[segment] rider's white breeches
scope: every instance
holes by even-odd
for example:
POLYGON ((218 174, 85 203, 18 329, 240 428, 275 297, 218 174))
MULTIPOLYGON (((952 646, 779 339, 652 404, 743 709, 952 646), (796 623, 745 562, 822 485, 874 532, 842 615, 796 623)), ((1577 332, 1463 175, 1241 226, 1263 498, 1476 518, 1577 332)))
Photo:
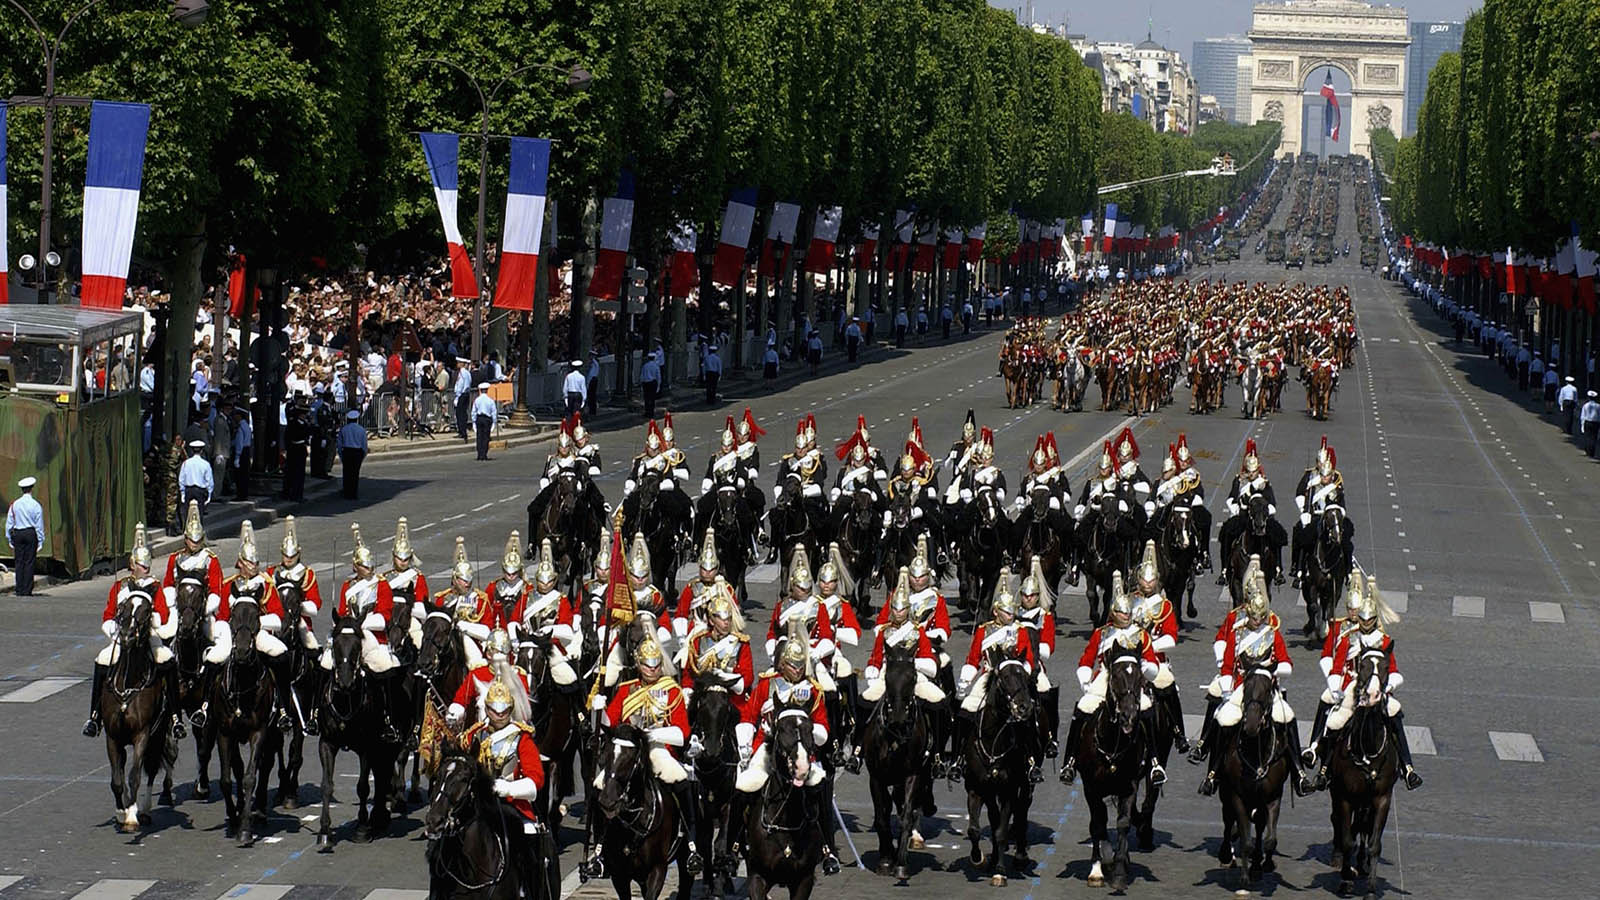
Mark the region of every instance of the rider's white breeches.
MULTIPOLYGON (((1217 723, 1224 727, 1232 727, 1239 724, 1243 717, 1243 689, 1235 689, 1217 709, 1215 716, 1217 723)), ((1279 724, 1292 723, 1295 719, 1295 714, 1280 690, 1275 690, 1271 714, 1272 720, 1279 724)))
MULTIPOLYGON (((226 662, 233 649, 231 629, 226 622, 214 623, 212 630, 213 643, 204 658, 208 664, 221 664, 226 662)), ((255 648, 258 652, 273 658, 282 656, 287 650, 286 645, 273 633, 263 629, 256 633, 255 648)))
MULTIPOLYGON (((152 629, 149 635, 150 646, 156 665, 162 665, 173 660, 172 651, 166 647, 164 642, 152 629)), ((114 641, 96 655, 95 664, 99 666, 110 666, 120 657, 119 645, 114 641)))
MULTIPOLYGON (((1084 687, 1084 692, 1076 706, 1077 711, 1084 714, 1091 714, 1097 711, 1105 701, 1107 686, 1107 671, 1103 669, 1084 687)), ((1147 691, 1142 693, 1139 706, 1141 711, 1151 709, 1154 704, 1150 695, 1147 691)))
MULTIPOLYGON (((1325 726, 1328 731, 1337 731, 1346 726, 1353 715, 1356 707, 1357 694, 1353 691, 1346 691, 1338 707, 1329 714, 1325 726)), ((1384 714, 1388 717, 1392 718, 1400 714, 1402 708, 1398 700, 1391 695, 1386 695, 1384 702, 1384 714)))
POLYGON ((1158 670, 1155 678, 1151 683, 1153 688, 1163 690, 1172 686, 1175 682, 1175 678, 1168 662, 1161 662, 1158 666, 1158 670))
MULTIPOLYGON (((942 689, 919 670, 913 694, 919 699, 931 704, 939 704, 945 700, 946 694, 942 689)), ((875 703, 882 699, 886 689, 885 679, 881 675, 868 681, 859 698, 868 703, 875 703)))

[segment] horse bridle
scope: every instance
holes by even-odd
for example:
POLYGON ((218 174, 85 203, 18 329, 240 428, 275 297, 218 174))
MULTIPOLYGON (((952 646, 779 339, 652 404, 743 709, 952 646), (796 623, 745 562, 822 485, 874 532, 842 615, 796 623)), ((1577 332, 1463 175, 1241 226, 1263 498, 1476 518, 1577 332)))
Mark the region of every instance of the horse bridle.
POLYGON ((1243 698, 1242 708, 1245 712, 1254 707, 1261 709, 1265 727, 1259 730, 1255 742, 1257 753, 1254 761, 1247 759, 1244 752, 1245 745, 1242 730, 1236 744, 1240 762, 1252 769, 1257 780, 1264 778, 1268 770, 1278 757, 1277 723, 1271 720, 1271 709, 1276 698, 1278 683, 1276 675, 1265 661, 1252 664, 1238 688, 1242 691, 1246 682, 1253 678, 1266 678, 1269 686, 1266 700, 1243 698))
MULTIPOLYGON (((616 816, 607 816, 612 821, 621 824, 631 833, 640 837, 646 836, 654 829, 661 810, 661 805, 658 801, 659 791, 653 783, 648 770, 649 763, 646 754, 638 753, 629 782, 642 781, 646 790, 638 792, 644 800, 638 805, 628 805, 625 799, 616 816)), ((639 749, 639 744, 635 741, 613 736, 610 740, 614 748, 639 749)), ((634 794, 632 790, 618 791, 625 798, 634 794)))
MULTIPOLYGON (((494 872, 483 882, 467 882, 441 862, 439 868, 464 891, 472 892, 486 889, 498 884, 506 871, 508 859, 505 815, 502 808, 500 816, 500 827, 494 834, 498 863, 494 872)), ((468 774, 469 785, 461 800, 451 806, 446 815, 442 828, 434 835, 424 835, 431 841, 455 838, 459 846, 461 842, 460 834, 463 824, 458 812, 476 802, 470 783, 471 774, 468 774)), ((438 777, 440 795, 453 774, 467 761, 455 758, 446 762, 438 777)), ((475 877, 485 874, 482 870, 473 873, 475 877)))
MULTIPOLYGON (((789 808, 790 799, 794 794, 795 788, 787 774, 783 778, 774 777, 770 772, 781 768, 776 737, 776 722, 786 719, 802 719, 809 724, 810 716, 805 710, 798 708, 788 708, 777 711, 774 715, 774 732, 771 742, 774 748, 769 757, 769 776, 763 792, 763 802, 760 810, 762 827, 765 831, 793 833, 805 827, 812 820, 805 809, 808 795, 802 791, 800 816, 794 824, 768 820, 768 811, 774 808, 772 800, 779 799, 775 808, 780 814, 789 808), (781 783, 781 796, 773 789, 781 783)), ((796 747, 810 754, 811 750, 805 747, 804 732, 796 736, 796 747)))
MULTIPOLYGON (((143 641, 144 653, 148 658, 141 684, 131 687, 124 683, 134 648, 140 645, 140 633, 148 630, 150 615, 145 616, 144 628, 137 627, 136 605, 125 605, 130 623, 126 629, 120 626, 114 643, 117 647, 114 676, 106 678, 106 683, 117 696, 121 706, 125 709, 131 697, 151 686, 155 669, 153 655, 149 649, 148 637, 143 641), (119 680, 123 686, 118 687, 119 680)), ((153 615, 147 601, 146 608, 153 615)))
MULTIPOLYGON (((989 693, 980 711, 973 743, 985 764, 991 771, 995 771, 995 764, 1004 758, 1015 744, 1009 743, 997 752, 995 748, 1000 744, 1000 739, 1015 727, 1032 723, 1018 716, 1008 697, 1006 716, 1000 727, 991 737, 988 746, 984 745, 983 728, 984 719, 993 715, 992 710, 1000 685, 1000 679, 992 676, 987 689, 989 693)), ((994 669, 995 677, 1008 666, 1025 668, 1019 660, 1007 659, 994 669)))

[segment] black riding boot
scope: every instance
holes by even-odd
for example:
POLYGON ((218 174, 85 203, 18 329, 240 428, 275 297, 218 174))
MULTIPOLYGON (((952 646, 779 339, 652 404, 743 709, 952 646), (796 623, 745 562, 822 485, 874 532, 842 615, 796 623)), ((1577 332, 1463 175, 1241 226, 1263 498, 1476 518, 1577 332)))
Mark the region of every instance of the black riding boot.
POLYGON ((393 683, 397 669, 382 673, 369 673, 372 683, 372 701, 380 705, 382 716, 382 724, 379 737, 381 743, 400 744, 405 740, 393 723, 394 689, 393 683))
POLYGON ((1139 713, 1139 727, 1144 729, 1144 738, 1148 742, 1150 753, 1150 784, 1158 788, 1167 782, 1167 769, 1161 765, 1161 757, 1156 754, 1156 736, 1160 730, 1156 724, 1156 712, 1153 704, 1151 708, 1139 713))
POLYGON ((932 710, 931 721, 932 727, 930 753, 932 764, 931 770, 934 778, 942 777, 951 778, 958 777, 951 773, 951 751, 947 749, 950 745, 960 746, 964 743, 961 739, 952 740, 952 733, 958 730, 964 730, 964 724, 958 714, 952 714, 946 703, 932 710))
POLYGON ((1190 745, 1186 736, 1180 698, 1176 683, 1165 688, 1155 690, 1155 700, 1162 705, 1170 724, 1175 748, 1180 754, 1189 753, 1190 745))
POLYGON ((837 679, 839 724, 838 729, 838 755, 842 762, 842 767, 854 772, 859 772, 861 765, 858 752, 859 742, 856 738, 859 727, 857 723, 857 675, 853 674, 837 679))
POLYGON ((1396 742, 1402 772, 1408 790, 1414 790, 1422 785, 1423 781, 1420 774, 1416 772, 1413 763, 1407 735, 1403 726, 1403 712, 1391 717, 1390 722, 1396 742))
POLYGON ((692 784, 688 779, 669 786, 679 811, 682 838, 690 849, 687 865, 688 874, 692 878, 698 875, 703 869, 703 859, 695 844, 696 836, 696 822, 697 806, 692 789, 692 784))
POLYGON ((1292 587, 1299 589, 1303 574, 1304 562, 1304 545, 1308 542, 1303 535, 1304 527, 1297 524, 1293 530, 1291 542, 1291 569, 1290 574, 1292 587))
POLYGON ((208 723, 209 707, 209 701, 212 691, 214 676, 214 667, 202 660, 198 676, 200 691, 201 705, 192 713, 188 715, 191 726, 197 729, 205 729, 208 723))
POLYGON ((1321 746, 1326 724, 1331 708, 1330 704, 1323 702, 1320 699, 1315 713, 1311 733, 1310 746, 1306 747, 1301 756, 1302 765, 1309 770, 1316 766, 1323 756, 1323 751, 1321 746))
POLYGON ((181 739, 187 737, 187 731, 182 720, 180 702, 180 690, 176 659, 174 659, 158 669, 165 681, 166 689, 165 693, 166 711, 172 718, 172 734, 174 738, 181 739))
POLYGON ((823 852, 822 867, 825 876, 837 875, 841 869, 836 841, 835 818, 833 814, 834 805, 832 793, 832 779, 830 778, 814 789, 816 793, 816 804, 821 820, 818 824, 823 836, 823 852))
POLYGON ((1188 756, 1189 761, 1193 764, 1198 764, 1209 757, 1209 748, 1214 742, 1218 726, 1215 724, 1214 713, 1222 701, 1220 697, 1213 697, 1208 694, 1206 698, 1206 710, 1202 720, 1202 727, 1198 739, 1194 744, 1188 756))
POLYGON ((1297 796, 1308 796, 1316 791, 1313 782, 1301 769, 1302 748, 1296 723, 1292 721, 1281 726, 1284 732, 1289 751, 1288 761, 1290 778, 1297 796))
POLYGON ((1059 686, 1052 686, 1043 695, 1041 699, 1044 712, 1042 718, 1045 757, 1053 759, 1057 757, 1059 753, 1058 739, 1060 714, 1059 704, 1060 690, 1059 686))
POLYGON ((93 671, 91 694, 91 707, 89 716, 81 732, 88 737, 94 737, 98 735, 101 727, 101 695, 106 677, 107 667, 96 664, 93 671))
POLYGON ((268 664, 274 680, 276 713, 274 720, 279 730, 292 733, 296 725, 295 707, 292 695, 292 656, 286 652, 277 657, 268 657, 268 664))
POLYGON ((1214 731, 1214 739, 1207 753, 1207 762, 1206 773, 1198 792, 1203 796, 1213 796, 1216 791, 1216 772, 1221 756, 1222 749, 1230 744, 1238 726, 1226 727, 1218 725, 1214 731))
POLYGON ((1075 779, 1075 757, 1087 715, 1075 706, 1070 723, 1059 774, 1059 779, 1062 784, 1071 784, 1075 779))

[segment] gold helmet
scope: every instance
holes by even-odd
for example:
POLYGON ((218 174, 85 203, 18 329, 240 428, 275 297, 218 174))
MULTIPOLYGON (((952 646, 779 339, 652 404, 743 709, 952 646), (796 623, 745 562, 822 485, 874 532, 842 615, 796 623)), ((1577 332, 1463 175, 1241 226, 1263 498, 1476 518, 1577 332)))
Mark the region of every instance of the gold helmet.
POLYGON ((900 567, 897 582, 889 601, 891 611, 908 611, 910 607, 909 571, 907 567, 900 567))
POLYGON ((707 612, 711 618, 726 619, 732 620, 737 607, 731 588, 724 579, 719 575, 706 606, 707 612))
POLYGON ((724 452, 731 450, 736 446, 736 435, 733 417, 727 415, 725 426, 720 435, 720 445, 724 452))
POLYGON ((1246 442, 1242 468, 1245 474, 1253 477, 1261 471, 1261 465, 1254 438, 1249 438, 1246 442))
POLYGON ((205 541, 205 532, 201 520, 198 501, 191 500, 188 504, 183 535, 185 539, 194 543, 203 545, 205 541))
POLYGON ((520 534, 519 530, 513 530, 510 534, 505 545, 502 560, 502 570, 507 576, 519 574, 524 570, 524 561, 521 547, 520 534))
POLYGON ((472 582, 475 574, 471 563, 468 558, 463 537, 459 535, 455 539, 455 546, 451 574, 453 578, 459 579, 469 584, 472 582))
POLYGON ((133 544, 130 553, 130 565, 137 565, 149 570, 152 563, 152 557, 147 545, 146 530, 143 522, 138 522, 135 526, 133 537, 133 544))
POLYGON ((899 458, 899 467, 902 474, 909 475, 914 473, 917 467, 915 458, 909 449, 899 458))
POLYGON ((844 567, 842 563, 842 554, 836 541, 829 544, 826 558, 816 577, 818 582, 838 582, 844 567))
POLYGON ((1001 567, 995 587, 996 597, 1001 593, 1017 594, 1011 589, 1011 582, 1013 575, 1011 568, 1007 565, 1001 567))
MULTIPOLYGON (((1385 627, 1393 625, 1400 621, 1400 617, 1385 601, 1379 588, 1375 576, 1368 576, 1366 592, 1362 608, 1356 613, 1363 622, 1376 622, 1385 627)), ((1352 581, 1360 576, 1352 575, 1352 581)))
POLYGON ((1113 571, 1112 576, 1112 597, 1109 611, 1114 614, 1131 617, 1133 610, 1131 599, 1125 589, 1120 571, 1113 571))
POLYGON ((664 412, 661 430, 661 436, 663 441, 669 446, 673 443, 675 436, 672 420, 670 412, 664 412))
POLYGON ((909 568, 911 576, 920 578, 931 575, 928 551, 927 534, 925 532, 918 537, 915 552, 909 568))
POLYGON ((610 548, 611 544, 610 535, 603 530, 600 537, 599 548, 594 561, 594 572, 609 573, 610 567, 610 548))
POLYGON ((1003 568, 996 589, 995 597, 992 603, 992 611, 995 615, 1003 611, 1015 617, 1018 611, 1018 599, 1012 592, 1010 586, 1010 570, 1003 568))
POLYGON ((370 549, 366 546, 362 537, 358 523, 352 523, 351 528, 354 544, 351 560, 353 565, 371 569, 374 564, 370 549))
POLYGON ((632 577, 649 580, 652 571, 650 555, 644 535, 637 531, 633 537, 627 565, 628 574, 632 577))
POLYGON ((397 520, 392 552, 395 559, 401 561, 409 561, 414 559, 414 551, 409 536, 409 530, 406 516, 402 516, 397 520))
POLYGON ((1161 474, 1165 478, 1170 478, 1177 472, 1177 465, 1170 453, 1162 458, 1161 474))
POLYGON ((1344 593, 1344 599, 1348 615, 1353 617, 1358 615, 1366 595, 1365 575, 1358 568, 1348 577, 1344 593))
POLYGON ((241 525, 238 561, 241 563, 258 564, 259 560, 258 550, 255 542, 253 525, 247 518, 241 525))
POLYGON ((698 564, 701 571, 716 572, 720 567, 720 561, 717 554, 714 528, 707 528, 705 533, 698 564))
POLYGON ((789 587, 799 587, 805 590, 810 590, 813 585, 813 579, 808 556, 803 545, 797 545, 790 558, 790 571, 788 583, 789 587))
POLYGON ((1252 555, 1253 571, 1247 569, 1245 581, 1243 586, 1245 610, 1248 616, 1254 618, 1262 618, 1270 613, 1270 601, 1265 576, 1256 557, 1252 555))
POLYGON ((510 713, 514 705, 513 693, 506 682, 497 678, 490 686, 485 695, 484 705, 487 711, 498 714, 510 713))
POLYGON ((797 421, 796 430, 794 438, 794 446, 797 453, 803 452, 808 448, 810 440, 807 431, 807 421, 803 418, 797 421))
POLYGON ((790 620, 788 631, 778 658, 779 665, 796 665, 803 671, 809 660, 809 646, 804 624, 800 616, 790 620))
POLYGON ((1110 472, 1113 467, 1113 460, 1109 441, 1105 441, 1099 461, 1099 470, 1102 472, 1110 472))
POLYGON ((295 560, 300 556, 301 548, 298 541, 296 521, 294 516, 290 515, 285 517, 285 527, 284 534, 281 544, 282 557, 287 560, 295 560))
POLYGON ((548 537, 541 540, 538 560, 534 572, 534 580, 536 585, 540 586, 544 589, 549 589, 542 586, 553 587, 557 580, 558 574, 554 564, 552 543, 548 537))
POLYGON ((661 666, 664 662, 664 656, 661 646, 654 637, 646 637, 635 650, 634 657, 635 665, 640 667, 649 666, 661 666))
POLYGON ((488 656, 509 659, 512 651, 512 643, 508 632, 503 628, 496 628, 491 632, 486 649, 488 656))
POLYGON ((1142 592, 1154 590, 1159 587, 1160 579, 1156 547, 1154 540, 1147 540, 1144 549, 1143 557, 1137 572, 1137 589, 1142 592))
POLYGON ((974 409, 969 408, 967 412, 965 420, 962 427, 962 437, 963 441, 970 442, 976 439, 978 435, 974 409))

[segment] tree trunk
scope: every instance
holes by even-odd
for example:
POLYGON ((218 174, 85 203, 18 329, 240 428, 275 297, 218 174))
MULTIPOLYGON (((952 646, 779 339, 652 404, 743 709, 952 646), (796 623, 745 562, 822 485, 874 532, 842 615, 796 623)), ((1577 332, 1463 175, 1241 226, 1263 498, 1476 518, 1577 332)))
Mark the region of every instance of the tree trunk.
MULTIPOLYGON (((187 423, 190 372, 196 316, 203 287, 201 267, 207 245, 207 218, 200 213, 193 225, 185 230, 198 237, 181 243, 178 252, 168 265, 168 281, 171 291, 169 304, 170 316, 163 359, 157 363, 166 371, 166 393, 164 403, 164 422, 154 431, 171 436, 181 435, 187 423)), ((241 355, 241 367, 246 360, 241 355)))

